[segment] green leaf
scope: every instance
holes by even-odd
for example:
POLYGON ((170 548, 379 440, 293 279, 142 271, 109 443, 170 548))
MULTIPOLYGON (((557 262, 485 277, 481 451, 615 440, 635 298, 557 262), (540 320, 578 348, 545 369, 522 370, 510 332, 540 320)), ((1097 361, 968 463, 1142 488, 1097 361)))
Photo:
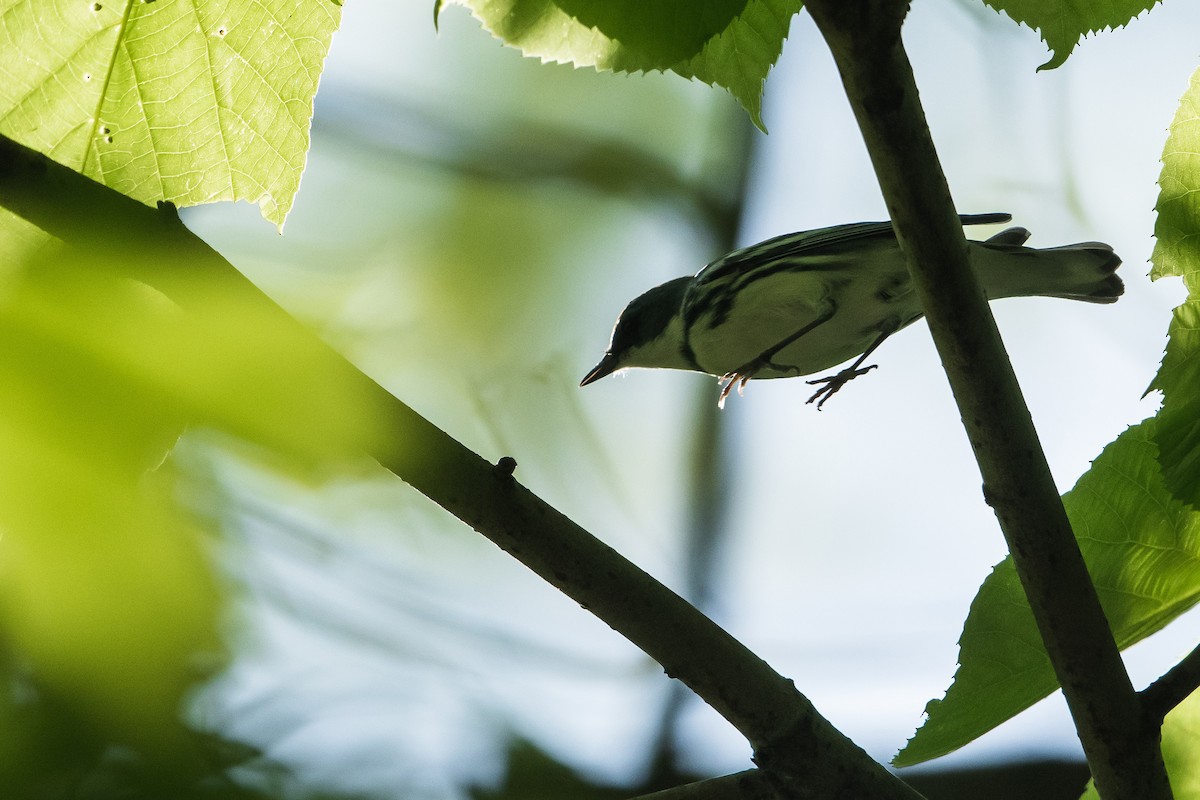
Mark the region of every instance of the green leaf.
MULTIPOLYGON (((799 0, 719 0, 698 4, 681 0, 660 0, 650 3, 633 0, 455 0, 468 8, 491 34, 528 55, 551 61, 619 72, 670 71, 730 90, 761 129, 761 97, 767 73, 780 55, 791 20, 804 4, 799 0)), ((443 2, 435 2, 435 20, 443 2)))
MULTIPOLYGON (((1165 626, 1200 600, 1200 575, 1195 566, 1200 554, 1200 516, 1170 495, 1160 475, 1155 444, 1155 420, 1149 420, 1131 428, 1108 446, 1063 500, 1119 646, 1125 648, 1165 626)), ((893 761, 898 766, 911 765, 948 753, 985 733, 1052 692, 1058 685, 1010 559, 1005 560, 987 577, 973 603, 960 640, 960 666, 943 700, 928 703, 926 722, 893 761)))
MULTIPOLYGON (((1175 800, 1200 800, 1200 691, 1194 693, 1167 715, 1162 730, 1162 752, 1175 800)), ((1093 781, 1089 781, 1087 788, 1080 800, 1101 800, 1093 781)))
MULTIPOLYGON (((12 414, 28 387, 5 387, 0 402, 5 414, 0 430, 4 448, 0 478, 10 490, 0 513, 5 535, 0 551, 0 624, 6 652, 30 672, 32 685, 56 699, 107 740, 132 746, 158 764, 170 764, 185 758, 191 746, 179 718, 186 692, 222 663, 219 596, 198 525, 177 505, 170 469, 141 474, 98 448, 66 442, 44 424, 21 428, 30 417, 12 414)), ((15 766, 3 763, 0 774, 15 766)))
POLYGON ((162 394, 130 380, 113 360, 103 358, 116 331, 132 336, 131 325, 148 310, 174 317, 169 304, 129 282, 104 281, 81 264, 72 287, 53 260, 30 265, 30 280, 10 280, 0 308, 0 484, 6 487, 0 509, 0 631, 6 656, 29 670, 35 685, 109 741, 131 745, 160 765, 182 758, 189 746, 178 716, 185 693, 220 656, 218 593, 198 526, 178 505, 171 470, 160 464, 186 422, 176 407, 161 403, 162 394), (98 290, 87 302, 71 288, 98 290))
POLYGON ((1164 722, 1162 734, 1162 752, 1176 800, 1195 800, 1200 797, 1200 692, 1193 692, 1186 700, 1170 712, 1164 722))
MULTIPOLYGON (((1200 69, 1193 74, 1170 127, 1162 158, 1153 261, 1153 278, 1181 275, 1192 299, 1200 296, 1200 167, 1200 74, 1200 69)), ((1200 306, 1194 300, 1175 309, 1166 354, 1151 387, 1164 393, 1156 437, 1165 483, 1178 499, 1200 509, 1200 369, 1196 357, 1200 350, 1200 306)))
POLYGON ((1053 53, 1050 61, 1040 66, 1038 70, 1056 68, 1062 65, 1084 35, 1126 25, 1141 13, 1153 7, 1160 0, 1020 0, 983 0, 987 5, 1006 14, 1015 21, 1040 31, 1041 37, 1053 53))
POLYGON ((1163 405, 1158 415, 1154 438, 1165 485, 1177 499, 1195 508, 1200 508, 1200 357, 1200 301, 1189 301, 1174 309, 1166 353, 1151 388, 1163 391, 1163 405))
POLYGON ((340 20, 340 6, 327 0, 0 0, 0 50, 5 64, 0 89, 0 131, 105 184, 149 204, 165 198, 181 206, 225 200, 246 200, 259 205, 264 217, 281 227, 299 186, 308 148, 313 96, 333 32, 340 20))
MULTIPOLYGON (((1156 206, 1155 247, 1152 255, 1153 277, 1182 276, 1191 298, 1200 295, 1200 178, 1200 69, 1192 75, 1170 127, 1162 158, 1163 165, 1159 180, 1160 192, 1156 206)), ((1164 481, 1177 498, 1200 509, 1200 368, 1197 364, 1200 345, 1200 302, 1187 302, 1175 310, 1170 328, 1168 345, 1163 361, 1150 388, 1162 390, 1164 395, 1156 435, 1164 481)))
POLYGON ((1152 277, 1182 276, 1192 296, 1200 292, 1196 277, 1200 269, 1200 69, 1192 76, 1171 124, 1162 157, 1162 168, 1159 181, 1160 193, 1156 206, 1155 245, 1151 258, 1153 265, 1152 277))
POLYGON ((595 29, 607 38, 620 43, 624 53, 633 54, 651 64, 672 64, 692 57, 702 49, 708 40, 723 33, 746 10, 750 0, 708 0, 704 3, 684 2, 677 0, 670 2, 598 2, 594 0, 557 0, 556 5, 582 25, 595 29))
POLYGON ((119 251, 94 242, 85 251, 51 244, 6 283, 0 302, 0 487, 0 662, 10 659, 28 669, 35 684, 111 741, 130 744, 160 765, 185 757, 191 746, 178 717, 186 692, 220 656, 220 594, 207 557, 205 536, 180 499, 167 454, 188 429, 207 428, 240 438, 302 478, 325 477, 334 467, 364 465, 368 438, 379 436, 365 381, 347 380, 351 368, 244 282, 221 281, 214 270, 183 261, 185 248, 156 248, 153 241, 118 242, 119 251), (153 271, 177 292, 170 298, 129 276, 153 271))

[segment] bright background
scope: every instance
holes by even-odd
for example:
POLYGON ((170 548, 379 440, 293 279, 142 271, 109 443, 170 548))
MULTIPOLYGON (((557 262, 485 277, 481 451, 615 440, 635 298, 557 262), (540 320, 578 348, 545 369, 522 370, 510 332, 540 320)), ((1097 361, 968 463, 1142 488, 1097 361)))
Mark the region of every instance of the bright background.
MULTIPOLYGON (((926 327, 918 323, 887 342, 874 360, 881 368, 850 385, 817 413, 801 381, 753 382, 718 415, 714 380, 689 373, 635 372, 579 390, 578 379, 598 360, 617 312, 644 288, 698 269, 725 249, 789 231, 887 216, 827 51, 805 14, 796 19, 782 59, 768 80, 763 137, 724 93, 668 75, 615 76, 540 64, 499 46, 460 7, 447 7, 435 34, 427 4, 361 0, 348 6, 322 81, 308 171, 282 239, 247 206, 196 209, 187 221, 265 289, 418 411, 489 459, 513 454, 523 483, 669 585, 694 596, 728 629, 796 683, 839 728, 881 760, 889 759, 918 725, 925 702, 942 694, 955 669, 956 640, 975 589, 1005 552, 926 327), (706 441, 717 446, 717 493, 695 482, 706 441), (698 526, 718 532, 719 544, 697 556, 690 535, 698 526), (711 220, 737 225, 734 241, 723 243, 711 220)), ((749 767, 747 744, 706 706, 676 697, 660 669, 615 634, 437 507, 386 475, 304 487, 193 443, 194 484, 229 509, 220 557, 240 597, 228 629, 241 648, 233 670, 197 700, 197 718, 262 747, 308 784, 402 798, 452 798, 502 779, 512 737, 524 738, 597 782, 636 782, 666 741, 683 769, 710 775, 749 767)), ((1127 296, 1110 307, 1042 299, 1006 300, 993 307, 1061 490, 1067 490, 1109 440, 1156 408, 1156 396, 1140 399, 1160 359, 1171 307, 1184 297, 1177 281, 1148 281, 1159 154, 1178 100, 1195 65, 1200 7, 1168 2, 1124 30, 1087 39, 1059 71, 1034 72, 1048 57, 1036 36, 972 2, 918 2, 904 32, 933 132, 961 212, 1009 211, 1041 247, 1100 238, 1123 255, 1127 296)), ((1078 755, 1078 744, 1058 694, 938 765, 1078 755)), ((1195 645, 1196 612, 1127 654, 1139 689, 1195 645)))

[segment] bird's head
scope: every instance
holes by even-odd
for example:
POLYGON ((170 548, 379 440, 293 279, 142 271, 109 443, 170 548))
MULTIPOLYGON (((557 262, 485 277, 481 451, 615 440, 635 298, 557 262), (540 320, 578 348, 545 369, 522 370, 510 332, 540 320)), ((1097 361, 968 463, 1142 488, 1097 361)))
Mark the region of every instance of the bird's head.
POLYGON ((616 321, 609 346, 600 362, 583 379, 580 385, 585 386, 622 369, 633 367, 695 369, 695 365, 685 355, 684 327, 681 312, 682 301, 691 277, 680 277, 651 289, 629 303, 616 321))

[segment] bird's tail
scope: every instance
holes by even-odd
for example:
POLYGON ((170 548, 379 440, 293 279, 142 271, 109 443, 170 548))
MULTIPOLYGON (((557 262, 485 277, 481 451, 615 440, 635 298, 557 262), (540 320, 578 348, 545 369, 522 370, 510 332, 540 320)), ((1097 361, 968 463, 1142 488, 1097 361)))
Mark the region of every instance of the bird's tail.
POLYGON ((1115 273, 1122 261, 1108 244, 1097 242, 1086 242, 1045 249, 1030 248, 1023 245, 1030 233, 1022 228, 1010 228, 982 242, 972 242, 975 262, 989 299, 1019 296, 1048 296, 1098 303, 1114 303, 1124 292, 1123 282, 1115 273))

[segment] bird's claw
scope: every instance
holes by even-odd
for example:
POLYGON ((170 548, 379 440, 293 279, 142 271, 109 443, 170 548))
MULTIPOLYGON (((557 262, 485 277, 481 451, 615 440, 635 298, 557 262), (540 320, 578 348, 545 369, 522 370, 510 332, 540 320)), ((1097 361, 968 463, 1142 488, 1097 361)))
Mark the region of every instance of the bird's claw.
POLYGON ((877 365, 871 365, 866 367, 850 367, 834 375, 808 381, 809 385, 824 384, 808 399, 807 404, 816 403, 819 411, 825 402, 851 380, 864 374, 877 367, 877 365))
POLYGON ((753 375, 754 370, 750 369, 741 369, 724 375, 720 378, 721 384, 721 390, 718 402, 718 407, 723 409, 725 401, 736 385, 737 392, 739 396, 743 396, 744 392, 744 388, 753 375))
MULTIPOLYGON (((845 384, 877 367, 877 364, 864 367, 849 367, 833 375, 807 381, 809 385, 823 385, 808 399, 807 404, 816 403, 819 411, 827 400, 840 390, 845 384)), ((758 362, 754 362, 720 377, 721 389, 717 406, 723 409, 725 401, 736 387, 737 395, 743 396, 745 387, 762 365, 758 362)))

